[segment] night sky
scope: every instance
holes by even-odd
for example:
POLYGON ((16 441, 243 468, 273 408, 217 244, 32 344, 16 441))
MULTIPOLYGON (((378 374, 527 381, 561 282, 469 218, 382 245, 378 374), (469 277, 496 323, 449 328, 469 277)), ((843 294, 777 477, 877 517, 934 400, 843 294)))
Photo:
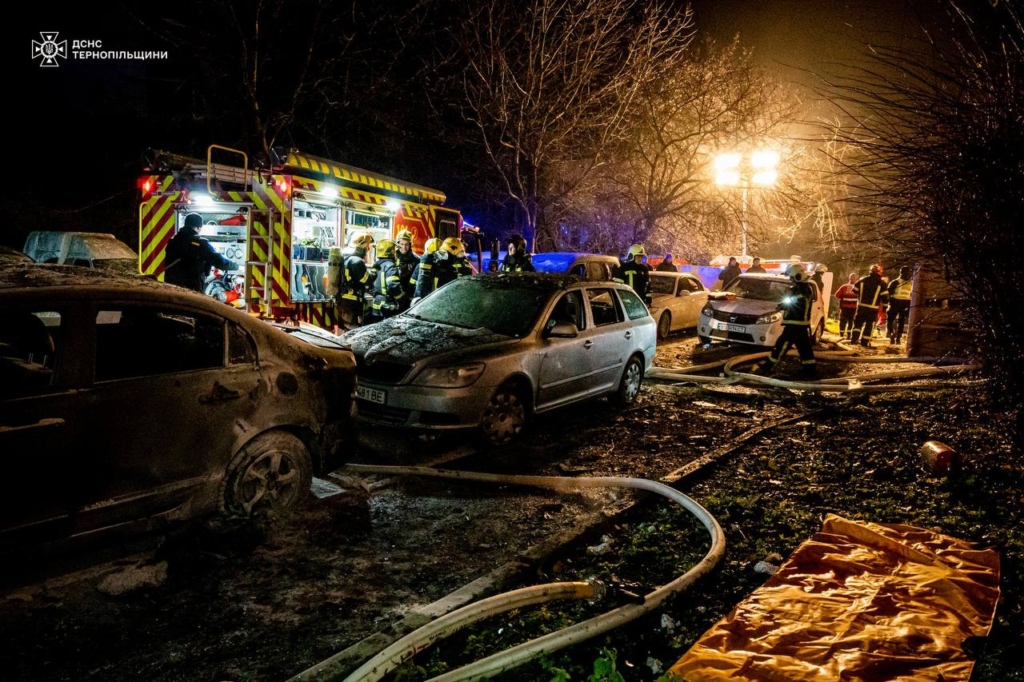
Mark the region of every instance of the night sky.
MULTIPOLYGON (((96 4, 57 9, 51 6, 33 8, 28 19, 21 19, 7 44, 8 63, 14 66, 9 78, 21 95, 8 99, 10 118, 15 123, 7 134, 8 158, 17 160, 17 177, 32 177, 23 194, 4 203, 0 242, 20 248, 24 233, 47 221, 46 229, 68 229, 102 220, 118 221, 109 231, 131 233, 134 183, 142 150, 147 147, 179 149, 183 146, 227 141, 202 138, 223 135, 213 124, 191 125, 186 115, 169 120, 165 114, 172 110, 187 112, 188 104, 170 85, 191 67, 188 56, 141 27, 158 7, 96 4), (31 55, 31 42, 40 39, 40 31, 59 31, 61 40, 85 39, 102 40, 104 49, 168 50, 169 60, 156 62, 62 60, 59 68, 40 68, 31 55)), ((817 74, 836 70, 836 62, 849 62, 862 53, 864 42, 899 41, 917 31, 917 15, 910 2, 895 0, 700 0, 694 3, 698 32, 726 42, 739 33, 741 44, 753 48, 760 63, 797 84, 815 86, 817 74)), ((340 158, 353 165, 375 168, 367 158, 340 158)), ((430 178, 447 190, 444 178, 430 178)))

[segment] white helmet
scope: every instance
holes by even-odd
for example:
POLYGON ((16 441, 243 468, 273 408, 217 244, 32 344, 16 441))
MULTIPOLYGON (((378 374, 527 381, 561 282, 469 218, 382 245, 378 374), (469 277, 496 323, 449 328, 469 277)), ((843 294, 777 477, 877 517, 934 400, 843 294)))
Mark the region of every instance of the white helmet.
POLYGON ((786 274, 795 282, 801 283, 808 281, 810 277, 805 267, 801 264, 794 264, 787 267, 786 274))

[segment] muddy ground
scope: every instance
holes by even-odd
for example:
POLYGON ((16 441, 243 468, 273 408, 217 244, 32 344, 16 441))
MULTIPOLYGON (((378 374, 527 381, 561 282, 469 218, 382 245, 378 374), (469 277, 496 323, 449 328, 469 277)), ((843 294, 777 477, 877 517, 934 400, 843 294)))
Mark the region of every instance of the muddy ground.
MULTIPOLYGON (((349 492, 319 499, 292 517, 235 527, 197 523, 160 535, 35 566, 9 566, 0 601, 0 669, 5 680, 284 680, 501 566, 521 565, 524 582, 571 579, 602 571, 641 589, 656 583, 701 547, 685 545, 662 509, 646 504, 624 516, 615 516, 636 499, 633 494, 600 492, 567 495, 503 486, 405 478, 380 488, 372 484, 383 477, 351 478, 340 472, 328 482, 349 492), (534 562, 523 555, 528 549, 604 517, 614 522, 579 540, 575 552, 534 562), (612 549, 596 567, 582 557, 609 532, 612 549)), ((508 678, 551 680, 554 667, 582 680, 604 648, 615 651, 618 671, 630 680, 655 680, 699 635, 767 577, 752 570, 757 561, 784 557, 817 528, 826 512, 874 521, 922 525, 1002 550, 1003 596, 992 637, 980 646, 975 679, 1024 679, 1016 661, 1024 659, 1021 587, 1024 555, 1022 457, 1009 441, 1000 415, 975 389, 852 395, 800 393, 782 389, 734 393, 653 381, 646 384, 636 405, 618 414, 603 400, 540 418, 520 444, 454 460, 449 466, 476 471, 549 475, 662 477, 705 454, 721 450, 742 434, 786 418, 795 419, 747 439, 704 476, 683 488, 720 519, 730 543, 725 561, 698 589, 666 606, 672 625, 654 617, 508 678), (930 438, 945 441, 965 455, 964 473, 952 482, 923 468, 917 449, 930 438)), ((392 464, 427 464, 469 451, 459 438, 428 441, 391 436, 371 437, 359 461, 392 464)), ((484 631, 468 646, 462 639, 407 666, 404 679, 424 678, 455 665, 462 652, 504 647, 503 637, 484 631)), ((691 336, 681 335, 659 346, 658 365, 678 367, 729 356, 729 349, 702 350, 691 336)), ((511 631, 527 638, 552 625, 516 615, 517 629, 491 623, 492 633, 511 631)), ((824 376, 871 371, 857 366, 824 363, 824 376)))

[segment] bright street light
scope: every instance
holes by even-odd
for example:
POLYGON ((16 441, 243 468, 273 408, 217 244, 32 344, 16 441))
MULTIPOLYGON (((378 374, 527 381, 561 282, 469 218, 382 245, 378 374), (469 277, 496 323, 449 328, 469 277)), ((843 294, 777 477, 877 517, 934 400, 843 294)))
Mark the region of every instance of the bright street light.
POLYGON ((759 150, 751 153, 748 162, 744 164, 744 156, 740 153, 732 152, 720 154, 714 158, 715 182, 721 186, 741 186, 741 200, 742 256, 747 257, 747 193, 751 184, 764 187, 775 185, 778 174, 776 169, 781 155, 772 150, 759 150))

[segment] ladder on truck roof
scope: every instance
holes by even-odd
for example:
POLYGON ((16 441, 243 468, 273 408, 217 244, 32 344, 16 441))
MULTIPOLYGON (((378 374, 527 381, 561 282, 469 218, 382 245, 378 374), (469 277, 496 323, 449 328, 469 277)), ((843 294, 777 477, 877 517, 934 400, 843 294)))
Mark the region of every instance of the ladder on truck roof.
POLYGON ((147 165, 152 170, 187 174, 200 179, 206 179, 208 191, 213 192, 213 182, 240 186, 242 191, 249 191, 255 172, 248 167, 248 155, 238 150, 218 145, 210 145, 207 150, 207 157, 206 161, 192 157, 162 150, 148 150, 147 155, 147 165), (242 167, 221 163, 214 163, 212 159, 214 148, 241 156, 243 163, 242 167))

